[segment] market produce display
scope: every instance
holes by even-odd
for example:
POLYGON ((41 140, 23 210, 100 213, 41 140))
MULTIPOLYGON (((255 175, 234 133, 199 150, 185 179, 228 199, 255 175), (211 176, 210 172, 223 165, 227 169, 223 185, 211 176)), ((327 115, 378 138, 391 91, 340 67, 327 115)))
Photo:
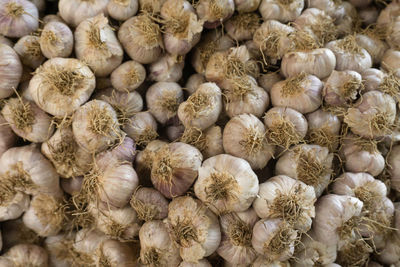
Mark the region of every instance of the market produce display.
POLYGON ((400 266, 400 0, 57 0, 0 0, 0 267, 133 267, 137 266, 162 267, 309 267, 400 266))

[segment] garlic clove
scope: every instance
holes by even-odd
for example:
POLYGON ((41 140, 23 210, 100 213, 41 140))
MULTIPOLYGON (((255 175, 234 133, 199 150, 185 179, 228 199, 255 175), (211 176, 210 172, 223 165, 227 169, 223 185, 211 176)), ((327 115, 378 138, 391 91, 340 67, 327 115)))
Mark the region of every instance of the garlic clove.
POLYGON ((96 0, 92 1, 78 0, 61 0, 58 4, 58 9, 61 17, 71 26, 76 27, 83 21, 89 18, 94 17, 99 14, 103 14, 107 15, 107 5, 110 0, 96 0))

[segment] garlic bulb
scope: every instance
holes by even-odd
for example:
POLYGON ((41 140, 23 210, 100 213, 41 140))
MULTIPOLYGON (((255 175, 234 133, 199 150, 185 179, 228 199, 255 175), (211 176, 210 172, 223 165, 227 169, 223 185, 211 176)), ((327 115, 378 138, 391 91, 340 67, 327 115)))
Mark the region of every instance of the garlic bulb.
MULTIPOLYGON (((271 262, 268 258, 261 255, 256 258, 256 259, 252 264, 253 267, 289 267, 291 266, 289 262, 290 261, 275 261, 271 262)), ((227 267, 233 267, 233 265, 229 266, 229 265, 224 266, 227 267)))
POLYGON ((161 149, 164 145, 168 144, 169 143, 159 140, 154 140, 148 143, 148 144, 143 151, 138 151, 135 161, 136 169, 138 172, 141 179, 141 183, 142 185, 145 181, 149 185, 151 185, 151 182, 149 181, 151 169, 152 169, 153 161, 157 151, 161 149))
POLYGON ((357 31, 357 27, 359 27, 359 19, 357 9, 350 3, 346 1, 342 1, 339 3, 338 1, 338 8, 342 9, 344 12, 342 17, 335 20, 336 27, 338 32, 339 36, 343 36, 351 34, 357 31))
POLYGON ((383 56, 381 63, 381 65, 385 70, 395 72, 396 75, 399 76, 400 72, 399 73, 400 66, 399 62, 398 64, 400 57, 400 51, 395 50, 391 49, 388 49, 383 56))
POLYGON ((153 81, 162 82, 178 82, 182 77, 182 73, 184 66, 185 62, 184 60, 184 56, 180 56, 168 54, 165 54, 156 61, 152 63, 149 67, 149 73, 148 78, 153 81))
POLYGON ((183 0, 167 0, 163 5, 160 12, 164 25, 163 39, 165 47, 168 53, 175 55, 184 55, 188 53, 194 45, 198 43, 200 39, 200 35, 203 29, 202 25, 203 21, 198 19, 195 11, 190 2, 183 0))
POLYGON ((73 33, 65 23, 53 21, 46 24, 41 34, 39 42, 41 50, 44 56, 48 58, 61 57, 69 57, 71 54, 73 49, 74 41, 73 33))
POLYGON ((9 249, 4 255, 0 257, 0 264, 5 267, 18 266, 37 266, 48 267, 48 255, 45 249, 37 245, 29 244, 18 244, 9 249))
POLYGON ((9 220, 2 222, 2 231, 3 251, 12 247, 19 244, 38 244, 41 242, 41 238, 33 231, 25 226, 21 218, 15 220, 9 220))
POLYGON ((275 107, 268 110, 264 117, 264 121, 267 131, 267 138, 269 143, 278 146, 282 148, 287 149, 292 145, 300 143, 303 140, 307 133, 308 125, 306 118, 302 114, 295 110, 290 108, 279 107, 275 107))
MULTIPOLYGON (((72 257, 68 255, 68 258, 73 259, 77 256, 79 259, 78 264, 83 265, 90 265, 95 264, 99 249, 101 248, 102 243, 108 239, 106 235, 101 232, 97 230, 89 229, 83 229, 77 232, 75 237, 75 241, 72 245, 73 252, 72 257)), ((72 264, 76 264, 74 261, 72 264)))
POLYGON ((241 212, 225 214, 221 216, 220 220, 222 236, 220 244, 216 252, 223 258, 233 264, 241 265, 240 264, 246 265, 251 264, 257 256, 256 251, 252 248, 251 239, 252 241, 253 228, 255 224, 259 219, 254 210, 250 208, 248 210, 241 212))
POLYGON ((177 113, 179 105, 183 100, 183 92, 179 84, 172 82, 157 82, 148 88, 146 95, 146 100, 147 106, 152 115, 156 118, 156 120, 162 124, 165 124, 170 119, 174 117, 177 113))
POLYGON ((397 191, 400 191, 400 164, 399 166, 400 158, 400 145, 397 145, 393 147, 391 152, 387 160, 388 161, 388 165, 389 171, 391 175, 391 187, 397 191))
MULTIPOLYGON (((395 264, 399 262, 400 260, 400 236, 398 232, 399 231, 394 231, 388 238, 386 242, 386 246, 381 250, 378 256, 378 258, 381 263, 388 264, 395 264)), ((400 207, 399 202, 395 202, 394 204, 395 210, 394 219, 394 223, 395 229, 399 229, 400 223, 400 207)))
POLYGON ((363 95, 353 108, 349 108, 345 117, 344 118, 344 122, 348 124, 352 132, 366 138, 377 138, 391 133, 396 115, 396 103, 392 97, 379 91, 369 91, 363 95))
POLYGON ((77 58, 87 63, 89 67, 93 70, 96 76, 103 77, 107 76, 116 68, 121 64, 123 57, 123 50, 114 32, 114 31, 108 23, 108 19, 102 14, 99 14, 98 16, 84 20, 79 24, 74 33, 75 39, 75 51, 77 58))
POLYGON ((35 232, 40 236, 50 236, 55 235, 62 229, 64 221, 66 217, 65 211, 63 207, 64 203, 59 199, 53 196, 45 194, 38 194, 32 198, 29 209, 25 212, 22 218, 24 223, 27 227, 31 229, 35 232))
POLYGON ((42 18, 41 18, 43 22, 44 25, 51 22, 60 22, 66 24, 66 22, 57 14, 58 15, 53 14, 49 14, 47 15, 42 18))
POLYGON ((78 176, 80 177, 65 178, 61 178, 60 181, 61 189, 62 187, 63 191, 72 196, 79 193, 82 187, 83 180, 83 176, 78 176))
POLYGON ((76 27, 83 21, 87 19, 95 16, 102 13, 106 14, 107 9, 107 5, 110 0, 94 0, 90 1, 84 0, 60 0, 58 4, 58 8, 60 15, 64 21, 71 26, 76 27))
POLYGON ((216 84, 212 83, 203 83, 197 88, 196 92, 191 95, 186 101, 180 104, 178 110, 177 114, 180 120, 185 127, 195 127, 203 130, 211 126, 217 121, 219 116, 222 109, 222 101, 221 90, 216 84))
POLYGON ((38 10, 36 6, 32 3, 26 0, 1 0, 0 5, 0 17, 1 21, 0 26, 0 33, 6 37, 17 38, 28 35, 33 32, 36 31, 39 25, 38 10))
POLYGON ((100 100, 93 100, 88 102, 78 109, 73 116, 72 127, 75 139, 79 146, 89 152, 100 152, 105 150, 117 142, 117 141, 122 139, 122 135, 118 121, 117 114, 110 104, 100 100))
POLYGON ((141 251, 140 252, 140 262, 145 266, 166 266, 177 267, 181 261, 179 254, 179 249, 175 245, 171 239, 169 235, 168 229, 162 221, 158 220, 152 220, 144 223, 140 230, 139 235, 141 251))
POLYGON ((200 151, 196 148, 187 144, 179 142, 175 142, 164 146, 157 151, 155 153, 152 164, 151 173, 151 180, 155 188, 161 192, 165 197, 170 198, 182 195, 189 189, 197 177, 199 168, 200 168, 203 157, 200 151))
POLYGON ((304 0, 262 0, 259 7, 259 11, 265 21, 270 20, 277 20, 283 23, 288 23, 286 22, 294 21, 301 13, 305 5, 304 0))
POLYGON ((366 172, 374 176, 378 176, 383 170, 385 166, 385 159, 379 151, 376 144, 372 141, 359 138, 353 135, 349 135, 343 139, 341 150, 341 154, 343 155, 343 160, 345 163, 345 169, 350 172, 366 172))
POLYGON ((251 114, 243 114, 234 117, 225 125, 223 136, 223 140, 224 150, 229 154, 247 160, 253 169, 263 169, 274 154, 274 146, 268 144, 266 137, 266 130, 264 125, 258 118, 251 114))
POLYGON ((0 98, 6 98, 12 95, 16 89, 21 79, 22 73, 22 65, 19 58, 18 54, 10 47, 4 44, 0 44, 0 98))
POLYGON ((29 88, 30 94, 38 106, 45 111, 55 116, 62 117, 71 114, 87 101, 95 88, 95 78, 91 70, 83 62, 76 59, 53 58, 45 62, 35 73, 29 84, 29 88))
POLYGON ((65 178, 76 177, 83 175, 90 169, 90 165, 92 162, 92 155, 80 147, 79 146, 74 139, 72 129, 69 125, 69 127, 62 127, 57 130, 52 137, 50 137, 47 141, 42 143, 41 148, 42 153, 52 162, 56 170, 60 175, 60 176, 65 178))
POLYGON ((250 166, 245 160, 225 154, 221 154, 210 158, 204 161, 202 165, 199 169, 199 176, 194 186, 194 190, 197 197, 209 206, 211 210, 218 214, 222 214, 228 212, 238 212, 247 210, 250 206, 257 194, 258 190, 258 180, 256 174, 252 171, 250 166))
POLYGON ((223 51, 229 48, 234 46, 234 41, 227 35, 222 34, 220 31, 210 31, 202 36, 200 43, 194 48, 192 59, 192 65, 196 71, 196 72, 200 74, 204 74, 206 69, 207 64, 211 57, 215 52, 223 51))
POLYGON ((184 261, 195 262, 212 254, 219 246, 221 239, 221 234, 219 222, 217 216, 206 207, 201 201, 188 196, 175 198, 169 205, 167 224, 172 241, 179 247, 180 255, 184 261))
POLYGON ((344 6, 340 5, 342 3, 341 1, 329 0, 311 0, 309 1, 308 2, 308 7, 311 8, 317 8, 324 11, 334 19, 338 19, 342 18, 345 14, 344 6))
POLYGON ((312 113, 307 114, 306 117, 308 122, 308 126, 307 139, 310 144, 315 144, 323 147, 327 147, 331 153, 336 150, 339 144, 339 135, 341 128, 341 122, 337 116, 329 112, 324 111, 320 109, 312 113))
POLYGON ((256 30, 253 36, 253 40, 255 44, 262 52, 262 54, 270 58, 274 62, 280 59, 291 49, 291 45, 290 34, 294 32, 294 28, 285 24, 283 24, 275 20, 267 20, 256 30))
POLYGON ((132 17, 123 23, 119 29, 118 34, 118 38, 127 54, 134 60, 140 63, 144 64, 148 64, 156 61, 160 56, 163 48, 163 44, 160 26, 156 23, 146 14, 141 15, 132 17))
POLYGON ((23 64, 31 68, 35 69, 39 67, 45 59, 44 55, 42 53, 40 46, 40 38, 36 36, 27 35, 20 38, 14 46, 14 49, 20 57, 21 60, 23 64))
POLYGON ((335 54, 336 58, 336 70, 342 71, 345 70, 351 70, 356 71, 360 73, 364 70, 372 67, 372 60, 370 55, 367 50, 363 48, 357 43, 356 39, 353 35, 349 35, 344 38, 339 40, 329 42, 325 47, 328 48, 335 54))
POLYGON ((285 175, 297 179, 310 186, 314 187, 316 197, 319 197, 329 184, 332 173, 332 168, 333 154, 329 152, 328 148, 315 145, 303 144, 305 145, 299 145, 284 153, 278 160, 275 167, 275 173, 278 175, 285 175))
POLYGON ((316 200, 316 195, 312 186, 309 186, 302 182, 284 175, 280 175, 270 178, 265 182, 260 184, 260 189, 258 195, 253 204, 253 207, 259 217, 267 219, 278 218, 293 226, 293 228, 302 232, 307 232, 311 227, 312 219, 315 215, 314 204, 316 200))
POLYGON ((352 236, 348 236, 346 224, 351 224, 353 217, 357 218, 361 213, 364 204, 358 199, 354 197, 343 195, 328 194, 319 198, 315 206, 316 214, 313 224, 313 230, 315 234, 315 240, 323 243, 329 246, 332 245, 337 245, 340 239, 345 238, 349 238, 352 236))
POLYGON ((184 88, 188 93, 190 95, 192 95, 198 89, 201 84, 206 83, 205 77, 201 74, 195 73, 197 74, 193 74, 188 78, 184 88))
POLYGON ((278 82, 283 80, 282 76, 279 73, 275 72, 271 72, 266 74, 261 74, 257 80, 258 83, 260 87, 262 87, 266 92, 270 93, 271 90, 274 84, 278 82))
POLYGON ((122 128, 125 133, 134 140, 137 145, 141 146, 145 146, 152 141, 158 137, 157 128, 157 123, 153 116, 148 112, 139 112, 131 117, 126 124, 122 128))
POLYGON ((114 88, 120 91, 132 91, 138 88, 144 81, 146 77, 146 71, 144 67, 139 63, 135 61, 131 60, 123 63, 114 70, 111 74, 111 83, 114 88))
POLYGON ((234 0, 235 4, 235 10, 241 13, 248 13, 253 12, 257 10, 260 4, 261 0, 234 0))
POLYGON ((0 43, 8 46, 12 48, 14 45, 14 43, 9 39, 0 34, 0 43))
POLYGON ((358 45, 366 50, 370 55, 372 59, 373 64, 378 64, 380 63, 382 59, 384 54, 389 47, 383 39, 382 41, 379 35, 378 29, 376 29, 371 31, 367 31, 363 34, 357 34, 355 38, 358 45))
POLYGON ((269 262, 278 261, 283 261, 287 260, 293 256, 294 252, 296 243, 299 238, 297 230, 295 230, 287 223, 281 219, 260 219, 255 225, 253 229, 252 241, 252 245, 256 252, 264 256, 269 262))
POLYGON ((360 19, 363 23, 364 25, 368 25, 376 23, 379 15, 380 14, 377 7, 372 5, 373 6, 369 6, 358 11, 358 15, 360 19))
POLYGON ((38 143, 46 141, 52 134, 54 130, 54 123, 53 125, 51 117, 42 110, 34 103, 30 101, 24 100, 21 98, 11 98, 6 101, 6 103, 1 112, 4 118, 10 126, 13 131, 19 136, 31 142, 38 143))
POLYGON ((166 218, 168 214, 168 202, 164 196, 158 191, 153 188, 141 187, 136 190, 131 199, 130 202, 131 207, 135 210, 139 219, 146 222, 153 220, 161 220, 166 218))
POLYGON ((270 93, 272 105, 275 106, 289 107, 298 111, 304 114, 307 113, 312 112, 318 109, 322 102, 322 96, 321 96, 323 84, 318 78, 312 75, 308 75, 305 73, 299 73, 301 74, 292 77, 284 81, 278 82, 272 86, 270 93))
MULTIPOLYGON (((9 188, 10 192, 6 190, 8 189, 1 188, 2 194, 5 195, 1 197, 0 210, 0 221, 6 221, 15 219, 19 217, 29 208, 30 202, 30 197, 26 194, 18 191, 12 192, 13 189, 9 188)), ((4 183, 8 182, 6 180, 4 183)))
POLYGON ((303 52, 302 51, 292 52, 286 53, 282 59, 281 68, 282 73, 286 78, 295 76, 303 72, 313 75, 321 79, 328 77, 336 67, 336 58, 334 53, 329 49, 325 48, 321 48, 303 52))
POLYGON ((200 0, 196 7, 196 11, 200 20, 204 21, 204 27, 211 29, 215 28, 222 24, 225 20, 232 16, 235 10, 235 4, 234 0, 200 0))
POLYGON ((126 136, 125 135, 122 141, 117 145, 103 152, 99 153, 96 157, 97 163, 101 165, 104 164, 110 164, 111 162, 122 163, 131 163, 134 161, 136 152, 136 145, 134 141, 130 138, 126 136))
POLYGON ((104 241, 100 246, 98 251, 98 255, 96 261, 97 266, 105 265, 112 266, 120 266, 133 267, 137 266, 137 256, 135 259, 135 250, 139 250, 136 247, 136 249, 129 244, 115 240, 110 239, 104 241))
POLYGON ((182 261, 179 265, 179 267, 212 267, 212 266, 207 259, 202 259, 200 260, 196 263, 186 262, 188 261, 182 261))
POLYGON ((237 41, 241 41, 252 40, 255 31, 259 28, 261 19, 257 13, 241 13, 234 16, 225 23, 225 28, 229 36, 233 39, 237 41))
POLYGON ((132 17, 137 13, 139 6, 139 1, 137 0, 111 0, 107 5, 107 11, 110 16, 114 19, 122 21, 124 21, 132 17))
POLYGON ((10 148, 13 147, 17 140, 16 136, 13 131, 11 127, 8 124, 7 126, 7 122, 1 114, 0 115, 0 158, 2 154, 10 148))
POLYGON ((346 107, 351 106, 358 97, 361 91, 363 90, 362 77, 359 73, 351 70, 347 70, 343 71, 333 71, 327 80, 324 86, 323 93, 324 101, 329 105, 335 107, 346 107))

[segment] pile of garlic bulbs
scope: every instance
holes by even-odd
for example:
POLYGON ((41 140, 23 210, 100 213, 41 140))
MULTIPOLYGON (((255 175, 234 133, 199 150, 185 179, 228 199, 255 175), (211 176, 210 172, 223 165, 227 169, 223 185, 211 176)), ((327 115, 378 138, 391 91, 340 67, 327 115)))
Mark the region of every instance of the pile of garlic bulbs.
POLYGON ((58 0, 0 0, 0 266, 66 267, 91 266, 207 267, 213 266, 264 267, 287 266, 400 266, 400 0, 58 0))

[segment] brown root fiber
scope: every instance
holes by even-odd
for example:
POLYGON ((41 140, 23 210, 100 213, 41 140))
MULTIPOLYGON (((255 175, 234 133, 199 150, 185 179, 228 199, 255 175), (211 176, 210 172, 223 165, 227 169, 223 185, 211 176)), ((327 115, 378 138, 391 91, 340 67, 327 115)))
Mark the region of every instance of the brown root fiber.
POLYGON ((71 135, 62 135, 61 140, 54 145, 50 142, 47 143, 51 155, 51 159, 55 162, 55 165, 66 166, 66 168, 74 170, 79 169, 77 161, 76 155, 78 148, 78 146, 71 135))
POLYGON ((236 29, 240 29, 240 30, 253 32, 259 28, 261 20, 259 16, 255 13, 239 13, 239 14, 231 18, 230 20, 235 27, 236 29))
POLYGON ((370 133, 380 133, 383 135, 390 134, 392 133, 392 129, 394 126, 392 122, 390 120, 390 114, 385 113, 387 112, 378 111, 368 122, 370 131, 370 133))
POLYGON ((267 131, 267 138, 270 143, 281 147, 286 150, 292 145, 300 143, 303 139, 297 131, 293 123, 277 114, 272 124, 267 131))
POLYGON ((71 264, 71 266, 93 266, 94 262, 91 256, 87 254, 76 251, 73 245, 74 244, 73 240, 66 239, 61 241, 61 246, 63 247, 59 249, 55 252, 55 256, 57 259, 65 261, 71 264))
POLYGON ((14 18, 17 18, 24 14, 25 14, 25 12, 23 6, 11 1, 12 2, 7 3, 5 8, 8 15, 14 18))
POLYGON ((391 96, 398 102, 400 102, 400 81, 397 77, 393 72, 389 72, 384 78, 378 89, 384 93, 385 93, 391 96))
POLYGON ((142 133, 137 137, 135 139, 136 144, 139 146, 145 147, 148 143, 154 140, 159 136, 156 130, 155 130, 151 127, 146 127, 142 133))
POLYGON ((59 39, 56 34, 52 31, 48 30, 44 31, 43 31, 41 35, 41 39, 46 41, 49 44, 54 44, 58 42, 59 40, 59 39))
POLYGON ((238 246, 247 247, 251 247, 252 233, 252 229, 250 225, 245 223, 239 218, 233 218, 229 223, 228 230, 228 234, 229 238, 233 245, 238 246))
POLYGON ((117 125, 109 111, 106 106, 102 108, 98 105, 94 105, 88 112, 89 128, 93 133, 104 136, 109 136, 111 132, 113 132, 117 125))
POLYGON ((173 241, 180 247, 190 247, 193 241, 194 242, 198 242, 198 235, 192 223, 188 220, 183 220, 181 221, 179 217, 176 222, 172 223, 170 221, 169 228, 170 234, 172 238, 173 241))
POLYGON ((264 243, 264 248, 265 254, 273 260, 274 260, 273 257, 280 255, 287 250, 291 245, 295 245, 296 239, 292 236, 297 235, 296 231, 292 229, 289 225, 284 225, 284 226, 280 228, 278 232, 275 235, 270 241, 269 243, 264 243))
POLYGON ((101 38, 99 26, 94 23, 90 23, 90 26, 88 31, 87 32, 88 40, 90 45, 94 47, 95 49, 100 50, 108 50, 107 45, 105 42, 103 42, 101 38))
POLYGON ((106 228, 106 233, 110 236, 115 239, 121 239, 125 231, 127 230, 128 226, 129 225, 123 225, 115 221, 110 217, 109 220, 111 220, 107 223, 106 228))
POLYGON ((353 100, 356 100, 357 98, 358 93, 364 89, 362 82, 354 78, 352 78, 345 82, 339 89, 340 95, 345 99, 347 103, 351 104, 353 100))
POLYGON ((65 207, 63 202, 59 201, 53 197, 49 195, 43 194, 39 194, 32 200, 31 204, 35 211, 35 213, 41 224, 45 225, 49 225, 53 227, 58 227, 61 229, 66 218, 65 207))
POLYGON ((237 194, 240 193, 238 184, 234 177, 230 173, 226 172, 215 172, 210 174, 209 179, 208 177, 209 182, 205 190, 207 200, 212 203, 219 200, 223 200, 228 201, 237 199, 237 194))
POLYGON ((290 225, 296 223, 302 215, 303 211, 302 204, 302 199, 301 195, 303 190, 299 184, 292 190, 294 191, 287 194, 280 192, 274 200, 270 208, 271 214, 271 218, 280 218, 290 225))
POLYGON ((211 98, 212 100, 212 96, 205 93, 196 93, 192 95, 187 99, 186 104, 184 108, 185 113, 192 119, 196 118, 200 115, 199 112, 206 110, 211 108, 212 103, 211 98))
POLYGON ((260 50, 268 56, 272 58, 279 58, 280 46, 280 42, 281 38, 285 37, 286 33, 279 30, 271 30, 268 34, 267 36, 261 36, 260 37, 261 33, 256 32, 254 36, 254 39, 259 41, 260 43, 261 41, 260 50))
POLYGON ((334 152, 336 149, 339 143, 339 136, 331 133, 329 126, 325 126, 317 129, 313 129, 309 130, 306 138, 310 144, 316 144, 323 147, 327 147, 328 148, 330 152, 334 152))
POLYGON ((39 41, 36 39, 32 40, 28 41, 30 42, 25 42, 24 45, 25 45, 27 54, 34 57, 40 57, 42 54, 39 41))
POLYGON ((253 127, 251 128, 245 130, 247 130, 242 138, 243 139, 239 141, 239 143, 243 148, 245 151, 247 155, 254 155, 258 153, 263 150, 266 146, 267 145, 267 141, 265 135, 265 133, 263 133, 253 127))
MULTIPOLYGON (((145 14, 137 16, 138 20, 136 24, 132 26, 134 29, 133 33, 138 31, 144 39, 144 43, 148 48, 155 47, 160 45, 160 39, 161 29, 159 25, 153 21, 150 15, 145 13, 145 14)), ((132 37, 136 37, 138 36, 134 36, 132 37)))
POLYGON ((65 96, 73 96, 77 90, 81 88, 84 81, 86 77, 79 72, 75 70, 64 69, 54 65, 51 65, 46 67, 41 67, 35 72, 42 76, 42 83, 50 87, 49 89, 54 92, 59 93, 65 96))
POLYGON ((358 54, 363 55, 362 52, 362 47, 359 46, 354 35, 349 35, 344 38, 340 40, 336 41, 336 47, 352 54, 358 54))
POLYGON ((156 107, 161 111, 166 112, 169 118, 171 118, 176 115, 179 105, 180 104, 176 95, 175 92, 167 91, 169 92, 164 92, 160 98, 156 101, 156 107))
POLYGON ((322 47, 323 46, 327 43, 329 42, 337 39, 337 31, 335 23, 334 25, 334 20, 329 17, 318 15, 317 19, 317 23, 315 24, 310 25, 310 28, 318 40, 318 45, 322 47))
POLYGON ((139 219, 146 222, 149 221, 153 220, 158 214, 158 210, 156 206, 154 205, 148 204, 138 199, 133 195, 130 202, 131 207, 135 210, 139 219))
POLYGON ((277 1, 280 5, 284 6, 288 6, 290 5, 295 1, 293 0, 279 0, 277 1))
POLYGON ((12 98, 7 101, 7 105, 8 105, 12 114, 12 123, 17 129, 22 130, 28 132, 32 131, 32 127, 36 120, 30 104, 29 102, 25 102, 20 98, 12 98))
POLYGON ((204 67, 205 68, 211 57, 216 51, 218 40, 214 40, 216 41, 211 41, 204 43, 200 44, 198 47, 200 54, 200 60, 202 64, 204 67))
POLYGON ((217 0, 209 0, 209 11, 211 15, 211 17, 216 19, 217 20, 222 20, 226 16, 226 12, 229 10, 225 11, 225 7, 223 6, 224 2, 225 1, 217 0))
POLYGON ((303 86, 302 88, 302 84, 308 76, 309 75, 303 72, 300 74, 290 78, 285 81, 281 89, 281 93, 283 97, 289 97, 294 96, 303 92, 304 90, 303 86))
POLYGON ((155 248, 151 248, 151 249, 146 250, 141 258, 142 262, 144 265, 155 266, 160 266, 162 254, 159 250, 155 248))
POLYGON ((291 48, 295 51, 308 51, 319 48, 319 44, 314 38, 311 34, 306 31, 301 30, 297 30, 289 35, 289 39, 291 40, 293 48, 291 48))
POLYGON ((364 266, 364 264, 368 261, 369 257, 369 255, 373 250, 365 241, 361 239, 348 244, 342 249, 339 252, 338 250, 337 263, 343 266, 349 266, 353 267, 358 266, 364 266))
POLYGON ((202 131, 198 128, 194 127, 189 127, 191 128, 185 128, 185 129, 180 139, 180 141, 194 146, 202 152, 206 150, 207 148, 207 141, 205 136, 202 131))

